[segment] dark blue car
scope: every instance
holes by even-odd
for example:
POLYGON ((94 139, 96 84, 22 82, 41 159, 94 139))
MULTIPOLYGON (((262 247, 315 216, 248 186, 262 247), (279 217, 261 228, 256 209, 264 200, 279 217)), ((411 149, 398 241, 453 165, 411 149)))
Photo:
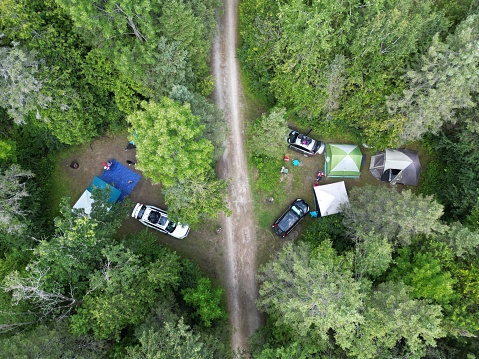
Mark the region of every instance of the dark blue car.
POLYGON ((284 213, 276 220, 272 226, 273 229, 276 234, 281 237, 286 237, 292 230, 309 212, 309 206, 304 200, 300 199, 296 199, 284 213))

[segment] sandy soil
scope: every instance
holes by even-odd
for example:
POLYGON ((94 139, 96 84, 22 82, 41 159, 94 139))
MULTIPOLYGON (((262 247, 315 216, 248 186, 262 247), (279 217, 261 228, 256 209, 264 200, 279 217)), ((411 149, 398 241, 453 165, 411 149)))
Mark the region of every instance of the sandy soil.
POLYGON ((214 42, 212 58, 213 75, 216 82, 214 95, 217 105, 223 110, 230 132, 227 140, 225 152, 218 165, 219 176, 225 179, 232 179, 229 188, 229 205, 232 212, 231 216, 223 219, 224 240, 223 244, 227 278, 226 287, 231 325, 233 326, 232 343, 233 350, 248 352, 247 339, 260 324, 260 316, 255 304, 258 293, 257 283, 255 277, 257 266, 257 258, 256 227, 253 217, 252 200, 247 172, 247 164, 245 152, 244 126, 241 108, 242 91, 239 77, 239 65, 236 56, 237 38, 238 0, 224 0, 224 12, 219 22, 219 33, 214 42))

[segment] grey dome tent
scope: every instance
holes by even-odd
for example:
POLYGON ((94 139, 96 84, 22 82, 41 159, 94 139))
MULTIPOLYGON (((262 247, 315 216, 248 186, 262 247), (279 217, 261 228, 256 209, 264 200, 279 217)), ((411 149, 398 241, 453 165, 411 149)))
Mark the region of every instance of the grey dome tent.
POLYGON ((393 185, 397 183, 401 184, 417 186, 421 170, 421 166, 419 161, 418 152, 404 149, 393 150, 395 149, 387 149, 384 151, 380 151, 371 157, 370 167, 370 171, 373 176, 379 180, 389 182, 393 185))

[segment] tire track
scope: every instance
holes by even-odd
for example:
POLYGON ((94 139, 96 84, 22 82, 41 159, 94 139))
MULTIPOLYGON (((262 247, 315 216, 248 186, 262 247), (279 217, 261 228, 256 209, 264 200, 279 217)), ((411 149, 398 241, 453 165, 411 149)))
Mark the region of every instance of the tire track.
POLYGON ((228 200, 232 215, 223 219, 225 261, 227 278, 226 287, 230 320, 234 329, 231 340, 233 349, 248 352, 247 339, 260 324, 260 316, 255 304, 258 292, 255 276, 257 267, 256 258, 257 246, 250 191, 245 150, 244 125, 241 110, 241 102, 242 92, 239 76, 239 66, 236 56, 238 16, 238 0, 224 0, 224 12, 219 22, 219 30, 213 45, 212 56, 212 69, 216 84, 214 95, 216 103, 224 112, 224 116, 230 131, 227 141, 225 152, 219 164, 220 177, 224 179, 231 179, 228 200))

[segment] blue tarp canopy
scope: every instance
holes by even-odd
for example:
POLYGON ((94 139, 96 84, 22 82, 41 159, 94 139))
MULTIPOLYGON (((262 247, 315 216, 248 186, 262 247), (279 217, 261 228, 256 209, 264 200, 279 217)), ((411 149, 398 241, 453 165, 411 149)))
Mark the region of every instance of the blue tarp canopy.
POLYGON ((92 191, 94 186, 103 190, 106 188, 110 188, 110 196, 107 202, 112 203, 116 203, 121 195, 121 191, 96 176, 95 176, 92 182, 87 189, 91 194, 92 191))
POLYGON ((141 177, 139 174, 133 171, 129 168, 121 164, 117 161, 115 159, 111 159, 111 166, 109 170, 103 170, 102 174, 100 175, 100 179, 111 185, 122 192, 118 201, 122 201, 125 197, 129 195, 140 179, 141 177))
POLYGON ((94 201, 91 195, 94 186, 103 190, 109 188, 110 192, 110 196, 106 202, 112 203, 116 203, 122 194, 121 191, 99 178, 99 177, 95 176, 92 182, 72 208, 83 209, 87 215, 91 213, 92 204, 94 201))

